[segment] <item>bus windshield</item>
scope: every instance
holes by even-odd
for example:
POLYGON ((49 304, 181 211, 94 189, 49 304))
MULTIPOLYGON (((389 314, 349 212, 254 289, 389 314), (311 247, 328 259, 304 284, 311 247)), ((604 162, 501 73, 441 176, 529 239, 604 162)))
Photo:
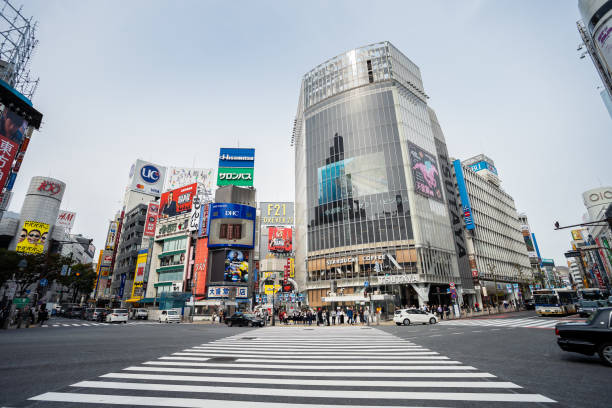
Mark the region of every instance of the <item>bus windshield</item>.
POLYGON ((551 294, 535 294, 534 296, 534 300, 536 305, 549 305, 558 304, 559 302, 557 295, 551 294))

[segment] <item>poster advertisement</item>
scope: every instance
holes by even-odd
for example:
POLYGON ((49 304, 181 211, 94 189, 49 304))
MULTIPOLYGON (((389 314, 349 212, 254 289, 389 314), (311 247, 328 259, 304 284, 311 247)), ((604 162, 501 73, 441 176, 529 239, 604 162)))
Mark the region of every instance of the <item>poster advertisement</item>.
POLYGON ((201 238, 197 240, 196 246, 195 261, 193 270, 194 272, 194 280, 193 278, 195 289, 195 295, 202 295, 206 293, 207 266, 208 262, 208 253, 207 238, 201 238))
POLYGON ((15 251, 28 254, 39 254, 43 253, 45 242, 46 242, 49 230, 49 224, 32 221, 25 221, 19 235, 19 239, 15 251))
POLYGON ((186 168, 170 167, 167 172, 167 180, 165 186, 166 190, 173 190, 195 183, 202 185, 205 191, 212 193, 212 189, 214 174, 214 169, 196 168, 186 168))
POLYGON ((151 237, 155 237, 155 232, 158 215, 159 209, 159 203, 152 202, 148 204, 146 219, 143 234, 143 236, 151 237))
POLYGON ((290 228, 268 227, 268 252, 284 253, 292 251, 292 229, 290 228))
POLYGON ((5 107, 0 116, 0 136, 13 142, 14 144, 19 145, 23 142, 28 124, 24 118, 11 110, 5 107))
POLYGON ((4 187, 6 183, 12 168, 14 159, 18 149, 18 144, 14 141, 0 135, 0 190, 4 187))
POLYGON ((111 221, 109 225, 109 227, 107 235, 107 239, 105 245, 105 249, 109 250, 113 250, 115 248, 115 244, 118 226, 118 222, 116 221, 111 221))
POLYGON ((414 183, 415 192, 426 197, 442 202, 442 196, 440 180, 440 175, 436 160, 434 156, 412 143, 408 143, 409 152, 414 183))
POLYGON ((229 282, 248 282, 248 271, 249 267, 248 262, 248 253, 245 251, 233 250, 229 250, 225 260, 224 281, 229 282))
POLYGON ((76 214, 77 213, 64 210, 60 210, 55 225, 58 226, 62 227, 67 231, 69 232, 72 228, 74 224, 76 214))
POLYGON ((186 213, 191 211, 193 199, 196 193, 197 188, 197 184, 195 183, 190 185, 166 192, 161 195, 159 218, 167 218, 186 213))
POLYGON ((144 284, 145 272, 147 261, 148 253, 148 249, 143 249, 138 251, 134 281, 132 288, 132 298, 140 298, 144 296, 144 284))

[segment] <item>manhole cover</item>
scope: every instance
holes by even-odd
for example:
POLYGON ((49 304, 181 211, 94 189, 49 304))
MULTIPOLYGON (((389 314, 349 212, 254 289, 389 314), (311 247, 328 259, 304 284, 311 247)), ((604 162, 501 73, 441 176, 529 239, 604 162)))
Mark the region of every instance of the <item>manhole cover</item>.
POLYGON ((235 357, 215 357, 210 359, 206 362, 211 363, 227 363, 236 361, 238 359, 235 357))

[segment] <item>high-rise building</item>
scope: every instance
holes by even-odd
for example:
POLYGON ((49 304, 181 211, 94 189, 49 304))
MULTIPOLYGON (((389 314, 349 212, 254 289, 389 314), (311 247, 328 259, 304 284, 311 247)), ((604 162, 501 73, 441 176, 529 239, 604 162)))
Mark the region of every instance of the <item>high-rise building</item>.
POLYGON ((418 67, 389 42, 382 42, 351 50, 322 63, 303 76, 292 138, 295 149, 295 192, 296 252, 296 282, 307 292, 309 305, 331 307, 342 304, 365 304, 364 287, 374 289, 372 300, 387 310, 394 301, 406 305, 417 305, 424 302, 450 304, 452 299, 463 293, 465 283, 461 279, 448 202, 456 195, 447 193, 437 143, 445 140, 429 107, 418 67))
POLYGON ((592 267, 596 276, 598 281, 601 279, 605 287, 611 287, 612 277, 612 233, 606 221, 606 212, 608 207, 612 206, 612 187, 607 186, 589 190, 583 193, 583 201, 588 213, 588 221, 592 224, 587 226, 588 231, 584 237, 590 247, 589 253, 587 257, 592 260, 592 267))
POLYGON ((457 179, 463 179, 465 183, 465 192, 469 198, 474 228, 466 233, 468 244, 468 251, 473 275, 478 278, 482 297, 478 300, 485 303, 513 299, 519 301, 526 293, 529 285, 533 280, 533 274, 527 249, 513 198, 501 188, 500 180, 493 160, 482 154, 460 162, 456 161, 455 170, 462 173, 457 175, 457 179))

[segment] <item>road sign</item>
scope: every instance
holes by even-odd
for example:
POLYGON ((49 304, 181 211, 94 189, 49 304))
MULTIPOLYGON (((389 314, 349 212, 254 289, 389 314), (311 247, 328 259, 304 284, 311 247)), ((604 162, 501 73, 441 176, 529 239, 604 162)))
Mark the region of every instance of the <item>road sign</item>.
POLYGON ((449 284, 450 288, 455 288, 455 283, 454 282, 450 282, 449 284))
POLYGON ((48 282, 49 281, 45 278, 44 278, 40 280, 40 286, 43 287, 47 286, 48 282))
POLYGON ((369 282, 368 281, 364 281, 364 287, 368 287, 369 286, 369 282))
POLYGON ((17 308, 21 308, 26 305, 29 304, 30 300, 29 298, 14 298, 13 300, 13 304, 15 304, 17 308))

